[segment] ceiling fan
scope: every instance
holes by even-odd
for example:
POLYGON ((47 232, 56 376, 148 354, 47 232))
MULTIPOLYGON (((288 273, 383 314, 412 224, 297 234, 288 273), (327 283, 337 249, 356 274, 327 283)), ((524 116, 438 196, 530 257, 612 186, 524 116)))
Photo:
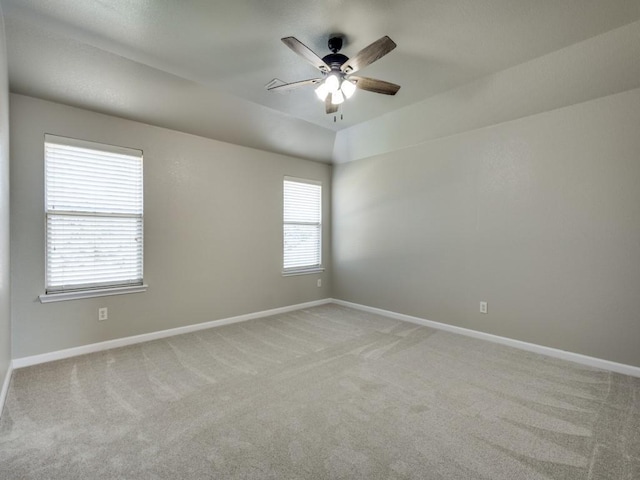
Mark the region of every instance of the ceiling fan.
POLYGON ((376 61, 394 49, 397 45, 388 36, 384 36, 363 49, 354 56, 349 58, 339 52, 343 44, 343 39, 338 36, 332 36, 327 43, 331 53, 321 58, 305 45, 294 37, 286 37, 281 39, 289 48, 315 67, 322 73, 323 77, 305 80, 269 87, 268 91, 281 90, 279 91, 289 90, 309 85, 318 85, 315 91, 320 100, 324 101, 327 115, 337 112, 340 104, 352 96, 356 89, 360 89, 387 95, 395 95, 401 86, 388 82, 352 74, 376 61))

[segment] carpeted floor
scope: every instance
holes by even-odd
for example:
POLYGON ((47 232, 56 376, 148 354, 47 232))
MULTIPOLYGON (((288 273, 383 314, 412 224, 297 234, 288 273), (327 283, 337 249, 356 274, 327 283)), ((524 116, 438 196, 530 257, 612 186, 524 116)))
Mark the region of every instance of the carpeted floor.
POLYGON ((0 426, 0 479, 441 479, 533 480, 538 479, 640 479, 640 380, 333 305, 328 305, 41 365, 15 371, 0 426))

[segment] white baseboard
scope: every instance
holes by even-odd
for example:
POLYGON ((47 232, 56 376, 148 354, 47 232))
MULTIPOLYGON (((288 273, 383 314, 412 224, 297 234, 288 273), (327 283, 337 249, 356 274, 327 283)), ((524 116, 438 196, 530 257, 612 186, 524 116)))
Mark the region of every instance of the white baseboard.
POLYGON ((15 369, 96 352, 178 335, 211 328, 289 312, 321 305, 331 303, 331 298, 314 301, 267 310, 201 323, 154 332, 100 342, 42 354, 13 359, 13 368, 15 369))
POLYGON ((178 335, 211 328, 289 312, 306 308, 332 303, 412 323, 488 341, 589 366, 636 377, 640 377, 640 367, 623 364, 553 348, 446 324, 408 315, 337 299, 323 299, 315 301, 283 307, 207 322, 122 338, 36 355, 13 359, 0 392, 0 407, 3 406, 11 377, 11 372, 15 369, 96 352, 178 335))
POLYGON ((388 317, 453 333, 484 340, 532 352, 549 356, 596 368, 636 377, 640 377, 640 367, 623 364, 575 353, 495 335, 424 319, 377 308, 336 299, 331 299, 332 303, 388 317))
POLYGON ((8 369, 3 382, 2 387, 0 391, 0 417, 3 411, 12 375, 13 369, 13 363, 11 360, 9 363, 8 369))

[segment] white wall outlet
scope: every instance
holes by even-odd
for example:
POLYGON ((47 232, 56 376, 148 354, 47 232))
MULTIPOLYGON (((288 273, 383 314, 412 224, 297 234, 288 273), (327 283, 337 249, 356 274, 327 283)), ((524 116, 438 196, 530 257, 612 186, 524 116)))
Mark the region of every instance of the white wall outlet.
POLYGON ((481 301, 480 304, 480 313, 487 314, 488 312, 488 303, 485 301, 481 301))
POLYGON ((106 307, 102 307, 98 309, 98 319, 99 321, 103 321, 108 319, 108 308, 106 307))
POLYGON ((317 287, 321 287, 322 285, 322 279, 317 279, 317 287))

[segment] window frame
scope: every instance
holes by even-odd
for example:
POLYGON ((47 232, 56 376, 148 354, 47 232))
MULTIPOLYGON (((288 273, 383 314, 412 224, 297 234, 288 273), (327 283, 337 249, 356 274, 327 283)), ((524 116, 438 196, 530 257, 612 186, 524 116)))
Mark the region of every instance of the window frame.
POLYGON ((141 149, 137 149, 83 140, 51 134, 45 134, 43 146, 44 194, 44 248, 45 252, 44 277, 44 294, 39 296, 40 303, 45 303, 68 300, 143 292, 148 288, 144 281, 144 153, 141 149), (99 218, 125 217, 130 218, 139 218, 141 225, 141 249, 140 254, 141 278, 128 282, 120 282, 109 284, 80 286, 76 288, 60 289, 51 288, 49 277, 49 216, 56 215, 78 215, 99 218), (47 144, 55 144, 88 149, 100 152, 115 154, 122 154, 140 158, 140 180, 142 185, 141 206, 141 214, 98 213, 76 212, 72 210, 60 210, 55 213, 48 209, 48 180, 46 168, 47 164, 47 144))
POLYGON ((312 274, 322 272, 326 269, 322 265, 323 257, 322 253, 323 247, 323 185, 321 181, 304 178, 288 176, 284 176, 282 183, 282 198, 283 202, 282 211, 282 259, 282 276, 292 276, 312 274), (317 225, 319 230, 318 249, 318 255, 319 263, 316 265, 311 265, 285 268, 284 263, 285 260, 284 255, 285 244, 284 231, 286 225, 317 225), (314 223, 305 222, 285 221, 284 217, 285 213, 285 182, 315 185, 320 187, 319 212, 319 221, 314 223))

